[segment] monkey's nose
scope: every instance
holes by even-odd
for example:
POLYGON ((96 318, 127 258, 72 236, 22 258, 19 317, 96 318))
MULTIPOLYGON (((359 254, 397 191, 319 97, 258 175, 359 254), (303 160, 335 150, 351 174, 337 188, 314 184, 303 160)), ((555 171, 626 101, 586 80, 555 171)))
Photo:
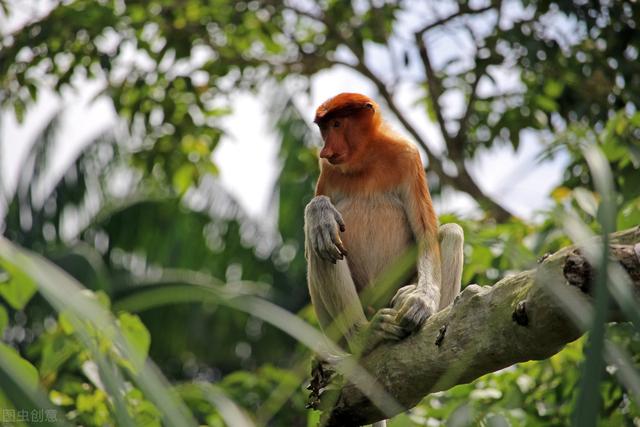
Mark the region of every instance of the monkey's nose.
POLYGON ((336 154, 325 148, 323 148, 320 153, 320 158, 324 158, 330 161, 332 157, 333 158, 336 157, 336 154))

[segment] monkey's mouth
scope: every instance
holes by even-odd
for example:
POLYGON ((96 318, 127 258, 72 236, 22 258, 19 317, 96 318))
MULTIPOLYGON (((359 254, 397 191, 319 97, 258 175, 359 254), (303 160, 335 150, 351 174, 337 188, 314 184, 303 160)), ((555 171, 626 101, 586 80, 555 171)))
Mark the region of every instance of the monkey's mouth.
POLYGON ((337 165, 343 163, 344 159, 344 156, 340 155, 336 155, 332 156, 327 158, 327 159, 329 163, 333 165, 337 165))

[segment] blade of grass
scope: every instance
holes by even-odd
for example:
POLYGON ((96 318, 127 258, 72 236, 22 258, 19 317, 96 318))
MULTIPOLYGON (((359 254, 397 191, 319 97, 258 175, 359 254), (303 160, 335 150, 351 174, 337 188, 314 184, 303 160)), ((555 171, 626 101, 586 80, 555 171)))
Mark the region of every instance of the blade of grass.
MULTIPOLYGON (((246 312, 267 322, 287 333, 312 350, 322 359, 335 359, 335 355, 345 355, 344 351, 330 341, 321 333, 298 317, 281 308, 263 299, 245 295, 237 295, 228 287, 220 287, 203 280, 203 274, 191 275, 182 271, 180 284, 152 286, 145 287, 130 295, 114 302, 114 308, 135 312, 159 306, 178 303, 212 301, 225 304, 238 310, 246 312)), ((335 369, 356 386, 384 413, 389 415, 402 412, 403 408, 374 378, 351 357, 342 357, 335 363, 335 369)))
MULTIPOLYGON (((544 287, 547 292, 554 296, 556 301, 561 305, 566 313, 574 324, 583 331, 588 331, 593 317, 594 309, 586 297, 575 293, 568 287, 554 282, 554 274, 543 269, 536 278, 537 283, 544 287)), ((634 367, 631 356, 625 350, 615 343, 608 340, 605 343, 605 359, 608 363, 616 366, 619 368, 615 375, 618 381, 631 391, 640 390, 640 372, 634 367)), ((633 392, 629 397, 640 407, 640 393, 633 392)))
POLYGON ((198 381, 182 384, 177 387, 177 391, 183 395, 189 395, 193 398, 197 398, 205 401, 216 407, 225 422, 227 426, 240 427, 255 427, 254 423, 247 415, 234 401, 229 398, 221 388, 212 384, 198 381))
MULTIPOLYGON (((116 417, 120 425, 135 425, 120 395, 120 390, 124 390, 126 385, 118 370, 111 365, 112 361, 105 356, 95 343, 95 331, 105 334, 109 334, 115 348, 127 359, 131 361, 139 360, 124 338, 111 313, 103 307, 74 279, 48 261, 13 244, 4 238, 0 238, 0 258, 24 272, 26 276, 36 283, 40 292, 56 311, 68 313, 76 334, 90 351, 100 370, 101 378, 113 400, 116 417)), ((196 426, 197 424, 184 404, 178 400, 172 392, 168 391, 170 386, 157 370, 153 368, 149 360, 138 372, 132 372, 132 377, 145 394, 163 414, 168 425, 183 426, 196 426)))
MULTIPOLYGON (((12 403, 16 410, 28 410, 30 415, 34 411, 45 410, 58 412, 49 401, 43 391, 38 386, 38 374, 36 369, 25 360, 21 358, 12 348, 0 343, 0 382, 2 390, 2 394, 12 403)), ((64 420, 57 417, 47 417, 38 425, 57 426, 68 426, 69 424, 64 420)))
POLYGON ((584 148, 583 154, 591 172, 595 188, 601 196, 602 201, 598 210, 598 219, 602 228, 602 242, 597 264, 594 303, 594 314, 591 322, 591 329, 587 343, 585 347, 586 359, 583 364, 578 397, 572 417, 572 424, 577 427, 595 427, 597 423, 601 405, 601 398, 599 390, 605 367, 604 353, 605 341, 605 323, 608 317, 609 293, 607 284, 609 259, 609 234, 615 230, 615 203, 613 199, 614 189, 610 168, 604 156, 594 144, 584 148))

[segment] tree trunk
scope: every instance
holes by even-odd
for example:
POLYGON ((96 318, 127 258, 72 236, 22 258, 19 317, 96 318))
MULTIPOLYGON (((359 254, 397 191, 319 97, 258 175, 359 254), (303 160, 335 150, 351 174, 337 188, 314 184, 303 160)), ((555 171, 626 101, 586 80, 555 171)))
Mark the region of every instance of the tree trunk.
MULTIPOLYGON (((545 359, 560 351, 564 346, 580 337, 583 332, 569 317, 558 294, 570 293, 573 297, 588 302, 593 280, 593 269, 576 246, 571 246, 547 257, 535 269, 506 277, 491 287, 469 286, 457 297, 453 304, 430 318, 419 332, 400 342, 381 345, 361 360, 360 364, 375 377, 379 384, 405 408, 413 407, 427 394, 448 389, 456 385, 470 382, 481 376, 520 362, 545 359)), ((360 390, 348 382, 333 392, 342 380, 339 375, 331 376, 330 385, 315 373, 312 387, 311 406, 325 410, 326 426, 352 426, 372 423, 396 414, 384 414, 366 398, 360 390)), ((635 297, 640 299, 640 226, 611 235, 611 256, 621 264, 630 276, 635 297)))

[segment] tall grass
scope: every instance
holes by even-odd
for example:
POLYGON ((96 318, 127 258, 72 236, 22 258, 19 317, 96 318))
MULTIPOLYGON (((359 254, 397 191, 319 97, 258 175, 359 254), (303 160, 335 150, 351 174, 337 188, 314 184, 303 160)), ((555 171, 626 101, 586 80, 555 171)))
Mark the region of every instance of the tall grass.
MULTIPOLYGON (((630 392, 631 397, 640 405, 640 374, 634 366, 631 356, 617 345, 606 338, 606 326, 612 299, 638 330, 640 317, 640 309, 634 302, 628 276, 621 266, 609 260, 610 234, 615 231, 616 219, 616 195, 611 170, 604 155, 596 144, 583 146, 583 153, 590 170, 595 189, 600 196, 600 201, 596 215, 601 230, 599 244, 587 224, 571 209, 561 219, 565 232, 580 248, 591 264, 596 267, 593 306, 575 295, 564 291, 562 287, 547 287, 557 298, 575 324, 589 335, 584 349, 585 359, 582 365, 577 398, 572 414, 572 425, 576 427, 597 426, 601 404, 601 394, 600 385, 603 378, 607 362, 617 367, 616 377, 630 392)), ((598 205, 597 200, 592 200, 593 205, 598 205)))
MULTIPOLYGON (((129 381, 135 383, 160 412, 167 426, 196 426, 197 422, 178 394, 185 393, 196 395, 214 406, 229 426, 245 427, 254 425, 252 419, 215 385, 203 383, 184 384, 174 388, 146 355, 122 329, 112 311, 103 305, 77 281, 41 256, 31 253, 0 237, 0 264, 11 281, 25 291, 35 286, 57 313, 63 313, 97 368, 101 383, 110 399, 112 413, 118 426, 135 426, 135 420, 129 412, 123 395, 129 381)), ((616 217, 613 181, 610 170, 602 153, 592 146, 586 149, 584 154, 591 171, 596 190, 601 196, 597 217, 601 227, 601 243, 593 245, 593 235, 586 224, 571 212, 562 219, 566 233, 581 246, 592 265, 597 266, 594 303, 591 307, 585 301, 559 289, 553 290, 575 323, 589 334, 577 397, 571 424, 581 427, 595 426, 598 421, 600 402, 600 385, 607 362, 616 364, 618 378, 640 405, 640 375, 634 366, 630 355, 606 337, 606 323, 611 299, 615 302, 640 331, 640 309, 634 304, 628 278, 623 270, 609 261, 609 234, 614 231, 616 217)), ((260 285, 245 282, 237 286, 229 286, 205 274, 179 270, 164 270, 161 279, 140 287, 130 294, 114 303, 113 310, 136 312, 171 304, 215 302, 255 316, 287 333, 322 358, 335 360, 335 369, 358 387, 386 414, 400 413, 402 408, 353 357, 333 357, 346 354, 342 349, 300 318, 260 297, 260 285)), ((38 371, 9 346, 0 345, 0 401, 4 396, 15 408, 29 410, 54 408, 38 382, 38 371)), ((406 274, 409 257, 405 257, 396 270, 381 279, 381 289, 406 274)), ((283 404, 282 397, 294 391, 289 386, 284 388, 270 402, 269 408, 276 408, 283 404)), ((383 292, 367 295, 371 302, 386 298, 383 292)), ((43 421, 43 425, 68 425, 64 419, 58 419, 54 422, 43 421)), ((267 409, 258 419, 266 420, 273 409, 267 409)), ((301 380, 305 374, 301 363, 296 369, 301 380)), ((456 376, 454 367, 450 374, 456 376)))
MULTIPOLYGON (((112 402, 114 416, 119 426, 135 426, 134 420, 128 412, 123 397, 127 379, 131 379, 155 405, 162 414, 167 426, 193 426, 197 425, 188 408, 177 396, 168 382, 157 368, 125 335, 111 312, 99 303, 97 299, 72 277, 48 261, 15 245, 6 239, 0 237, 0 257, 3 267, 15 273, 12 279, 20 281, 19 286, 37 286, 38 290, 58 313, 63 313, 73 326, 73 331, 90 353, 98 368, 100 379, 112 402), (116 356, 130 362, 126 371, 116 362, 116 356), (105 343, 107 348, 114 348, 114 352, 105 352, 105 343)), ((165 278, 158 283, 141 287, 138 291, 114 304, 114 310, 140 311, 161 305, 212 301, 224 304, 262 319, 289 334, 324 359, 346 354, 343 350, 328 340, 317 330, 298 317, 267 301, 251 294, 252 286, 246 283, 242 287, 226 286, 209 276, 189 271, 165 271, 165 278)), ((43 391, 34 386, 6 353, 0 353, 0 376, 8 386, 3 389, 16 408, 22 409, 51 407, 43 391)), ((335 369, 357 386, 387 414, 401 412, 399 404, 377 384, 376 380, 350 357, 336 359, 335 369)), ((228 425, 241 427, 253 425, 249 417, 217 388, 202 383, 198 389, 218 410, 228 425)))

